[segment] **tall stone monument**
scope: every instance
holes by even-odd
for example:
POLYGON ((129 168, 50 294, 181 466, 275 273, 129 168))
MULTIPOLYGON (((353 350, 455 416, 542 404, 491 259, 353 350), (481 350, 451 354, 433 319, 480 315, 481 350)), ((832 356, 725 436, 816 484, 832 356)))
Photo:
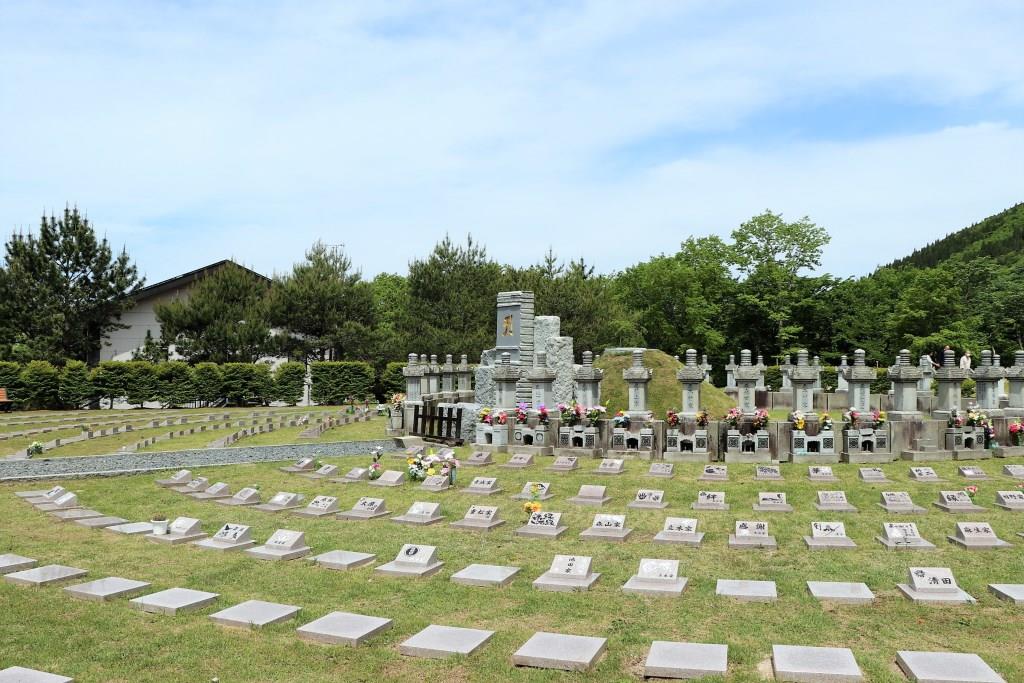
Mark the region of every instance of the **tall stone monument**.
MULTIPOLYGON (((889 420, 897 421, 920 420, 921 414, 918 410, 918 391, 922 370, 920 366, 914 366, 910 364, 910 351, 903 348, 897 358, 897 364, 889 368, 888 377, 893 387, 893 407, 888 413, 889 420)), ((929 360, 929 370, 931 365, 929 360)))
POLYGON ((652 370, 644 366, 644 350, 635 348, 632 352, 632 365, 622 371, 623 379, 627 382, 628 402, 628 415, 635 419, 644 419, 648 418, 647 401, 647 386, 653 375, 652 370))
POLYGON ((681 386, 681 405, 680 416, 692 418, 696 416, 700 409, 701 403, 700 395, 703 378, 703 370, 696 362, 696 350, 687 348, 684 366, 677 371, 676 376, 681 386))
POLYGON ((1004 370, 1000 365, 1000 357, 989 350, 983 350, 981 354, 981 360, 980 365, 971 371, 976 384, 976 395, 978 407, 990 417, 1002 416, 1003 412, 1000 408, 999 401, 1000 389, 1004 376, 1004 370))
POLYGON ((961 410, 962 392, 963 381, 967 378, 970 371, 961 368, 957 365, 954 352, 947 348, 943 353, 942 366, 934 372, 938 386, 937 409, 933 411, 933 416, 937 419, 948 419, 953 410, 961 410))

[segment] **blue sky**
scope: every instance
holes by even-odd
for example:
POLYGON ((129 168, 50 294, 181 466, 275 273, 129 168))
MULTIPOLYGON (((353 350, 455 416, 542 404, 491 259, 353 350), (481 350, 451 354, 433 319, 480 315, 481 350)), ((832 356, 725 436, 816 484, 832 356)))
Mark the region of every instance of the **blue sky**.
POLYGON ((402 271, 446 233, 460 240, 470 232, 499 260, 524 265, 538 261, 549 247, 566 260, 582 256, 602 271, 615 271, 659 252, 672 252, 688 235, 727 234, 742 221, 768 207, 794 219, 806 214, 833 234, 823 268, 838 275, 858 275, 1024 199, 1024 2, 789 3, 721 2, 255 2, 5 2, 0 3, 0 230, 31 228, 41 213, 77 203, 114 244, 125 245, 151 283, 228 256, 266 273, 286 271, 316 239, 341 244, 366 275, 402 271))

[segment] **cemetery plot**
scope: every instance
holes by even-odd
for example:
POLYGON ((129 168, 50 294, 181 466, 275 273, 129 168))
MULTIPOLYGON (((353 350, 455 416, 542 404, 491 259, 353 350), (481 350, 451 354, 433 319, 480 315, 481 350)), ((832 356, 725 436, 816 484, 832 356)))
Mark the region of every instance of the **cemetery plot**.
POLYGON ((808 480, 816 482, 834 482, 839 481, 839 478, 834 474, 832 466, 808 466, 808 480))
POLYGON ((440 514, 440 504, 436 503, 418 501, 413 503, 405 514, 391 518, 392 522, 403 524, 418 525, 430 525, 441 521, 445 518, 440 514))
POLYGON ((875 601, 875 596, 865 583, 845 582, 835 582, 807 581, 808 589, 812 596, 822 602, 830 602, 842 604, 869 604, 875 601))
POLYGON ((501 492, 503 489, 498 486, 496 477, 474 477, 471 481, 469 486, 462 490, 463 493, 478 495, 492 495, 501 492))
POLYGON ((557 456, 552 464, 544 469, 553 472, 569 472, 579 468, 578 460, 578 456, 557 456))
POLYGON ((847 512, 858 512, 857 508, 848 502, 845 491, 817 491, 817 501, 815 504, 815 508, 820 511, 847 512))
POLYGON ((723 644, 711 644, 659 641, 653 641, 644 664, 643 676, 653 678, 690 679, 717 675, 724 677, 728 671, 728 646, 723 644))
POLYGON ((674 474, 674 463, 651 463, 646 476, 661 478, 672 478, 674 474))
POLYGON ((634 500, 627 505, 628 508, 641 509, 663 509, 669 505, 664 499, 664 491, 660 490, 644 489, 640 489, 636 494, 634 500))
POLYGON ((450 487, 450 478, 446 475, 432 475, 425 478, 418 488, 421 490, 432 492, 440 492, 447 491, 450 487))
POLYGON ((33 568, 37 565, 37 561, 34 559, 15 554, 7 554, 0 555, 0 576, 33 568))
POLYGON ((699 475, 698 480, 709 481, 728 481, 728 465, 705 465, 700 476, 699 475))
POLYGON ((513 454, 506 463, 499 466, 501 467, 511 469, 521 469, 529 467, 534 464, 534 456, 531 454, 513 454))
POLYGON ((629 579, 622 587, 622 591, 626 593, 668 597, 676 597, 681 595, 687 584, 687 579, 678 577, 679 560, 645 558, 640 560, 638 572, 629 579))
POLYGON ((976 654, 940 652, 898 651, 896 658, 898 665, 912 681, 934 681, 960 683, 1008 683, 976 654))
POLYGON ((217 482, 203 491, 188 494, 193 498, 197 500, 217 500, 231 498, 233 494, 230 492, 230 488, 228 484, 224 482, 217 482))
POLYGON ((1008 601, 1016 605, 1020 605, 1024 604, 1024 584, 989 584, 988 588, 991 593, 1000 599, 1008 601))
POLYGON ((61 565, 52 564, 4 574, 3 579, 9 583, 25 586, 45 586, 79 578, 88 574, 87 570, 61 565))
POLYGON ((854 683, 865 680, 851 650, 847 648, 772 645, 772 660, 777 680, 815 683, 822 681, 850 682, 854 683))
POLYGON ((206 538, 207 534, 202 532, 200 519, 185 517, 177 517, 169 526, 166 533, 157 533, 156 529, 145 536, 146 540, 169 545, 175 545, 206 538))
POLYGON ((220 505, 234 506, 253 506, 260 503, 260 494, 258 489, 254 487, 247 487, 240 490, 235 494, 228 498, 220 498, 214 501, 220 505))
POLYGON ((74 508, 67 510, 60 510, 48 513, 50 516, 62 521, 72 521, 80 519, 103 517, 103 514, 95 510, 80 508, 74 508))
POLYGON ((691 504, 691 508, 695 510, 715 510, 724 511, 729 509, 729 505, 725 501, 726 492, 716 491, 706 491, 700 490, 698 494, 696 502, 691 504))
POLYGON ((787 494, 780 492, 760 492, 758 495, 758 501, 753 507, 754 511, 763 512, 793 512, 793 507, 787 503, 787 494))
POLYGON ((812 536, 804 536, 804 540, 809 549, 815 550, 835 548, 848 549, 856 548, 856 544, 847 537, 845 526, 842 522, 815 521, 811 524, 812 536))
POLYGON ((334 550, 309 558, 313 562, 319 566, 329 569, 338 570, 349 570, 368 565, 374 562, 376 558, 376 554, 339 550, 334 550))
POLYGON ((151 523, 145 522, 135 522, 109 526, 105 528, 106 531, 128 535, 140 535, 152 533, 154 527, 151 523))
POLYGON ((774 602, 777 598, 777 594, 775 582, 771 581, 725 580, 719 579, 716 586, 716 594, 722 596, 745 602, 774 602))
POLYGON ((93 517, 81 518, 73 520, 75 524, 89 528, 100 529, 110 526, 123 524, 128 522, 127 519, 115 516, 101 516, 97 517, 93 517))
POLYGON ((591 571, 592 558, 587 556, 567 555, 555 555, 549 570, 536 579, 533 583, 533 587, 538 590, 553 592, 564 592, 587 591, 602 575, 591 571))
POLYGON ((602 460, 598 466, 594 471, 595 474, 606 475, 616 475, 624 473, 624 459, 613 459, 607 458, 602 460))
POLYGON ((580 538, 591 540, 600 540, 620 542, 626 540, 633 531, 625 526, 625 515, 599 514, 594 516, 591 527, 581 532, 580 538))
POLYGON ((398 553, 394 561, 378 566, 373 571, 383 575, 400 577, 421 578, 428 577, 434 574, 442 568, 444 563, 436 559, 437 548, 433 546, 410 544, 405 544, 398 553))
POLYGON ((864 468, 859 468, 858 476, 863 482, 870 483, 890 483, 884 472, 881 468, 866 467, 864 468))
POLYGON ((946 512, 954 513, 957 512, 965 512, 984 511, 985 508, 975 505, 973 499, 967 491, 940 491, 938 499, 934 504, 934 506, 946 512))
POLYGON ((384 499, 366 497, 362 497, 356 501, 351 510, 340 512, 336 515, 338 519, 359 520, 369 520, 383 517, 391 514, 386 508, 384 499))
POLYGON ((757 465, 756 467, 754 480, 759 481, 779 481, 784 479, 781 472, 781 467, 777 465, 757 465))
POLYGON ((309 554, 310 548, 306 545, 304 532, 284 529, 278 529, 271 536, 264 545, 245 550, 247 556, 265 560, 289 560, 298 558, 309 554))
POLYGON ((541 511, 531 513, 526 524, 515 531, 515 535, 526 537, 555 539, 562 535, 568 528, 560 524, 561 512, 541 511))
POLYGON ((981 468, 973 466, 960 466, 958 469, 959 475, 967 479, 978 480, 987 480, 989 477, 981 468))
POLYGON ((537 632, 512 655, 512 663, 519 666, 570 671, 587 671, 595 665, 607 647, 605 638, 570 635, 542 632, 537 632))
POLYGON ((908 584, 897 584, 897 588, 910 600, 927 604, 934 603, 946 604, 951 603, 972 603, 977 602, 974 598, 958 587, 950 569, 942 567, 912 567, 908 569, 909 579, 908 584))
POLYGON ((314 497, 306 507, 300 510, 293 510, 292 514, 297 516, 313 518, 318 518, 328 516, 337 513, 340 508, 337 497, 330 496, 319 495, 314 497))
POLYGON ((274 513, 294 509, 300 507, 305 496, 297 493, 282 491, 276 494, 266 503, 253 506, 253 509, 261 511, 274 513))
POLYGON ((915 523, 906 522, 885 522, 883 526, 883 535, 876 538, 882 545, 891 550, 930 550, 935 549, 935 545, 922 538, 915 523))
POLYGON ((512 497, 513 499, 526 500, 534 500, 543 501, 555 497, 550 492, 550 483, 546 482, 538 482, 528 481, 523 487, 520 493, 512 497))
POLYGON ((0 670, 0 683, 74 683, 74 679, 67 677, 38 670, 17 666, 13 666, 0 670))
POLYGON ((434 625, 432 624, 399 645, 399 652, 406 656, 432 658, 442 658, 457 655, 467 656, 475 652, 494 636, 494 631, 434 625))
POLYGON ((313 642, 335 645, 359 646, 374 636, 390 628, 394 621, 390 619, 336 611, 297 628, 296 635, 301 639, 313 642))
POLYGON ((393 487, 401 486, 405 480, 405 473, 400 471, 390 470, 386 470, 376 479, 368 482, 370 486, 393 487))
POLYGON ((223 626, 247 629, 257 628, 286 621, 295 617, 301 609, 300 607, 257 600, 249 600, 210 615, 208 616, 212 621, 223 626))
POLYGON ((477 467, 483 467, 493 465, 494 461, 490 452, 477 451, 471 454, 469 457, 462 461, 462 466, 477 467))
POLYGON ((997 491, 995 505, 1005 510, 1012 511, 1024 511, 1024 491, 1017 490, 1015 491, 997 491))
POLYGON ((298 476, 305 478, 315 480, 323 479, 335 476, 339 468, 335 465, 331 464, 324 464, 313 472, 303 473, 298 476))
POLYGON ((80 599, 96 601, 108 601, 120 597, 125 597, 137 594, 150 587, 151 583, 117 577, 109 577, 63 588, 65 592, 72 596, 80 599))
POLYGON ((356 467, 350 469, 346 474, 340 477, 335 477, 328 480, 334 483, 345 484, 364 482, 369 481, 369 468, 360 467, 356 467))
POLYGON ((653 540, 657 543, 677 544, 695 547, 699 546, 705 534, 697 531, 698 521, 694 519, 674 517, 665 518, 663 529, 656 534, 653 540))
POLYGON ((611 497, 606 495, 606 487, 597 485, 582 485, 577 495, 568 499, 569 502, 579 505, 596 506, 601 506, 611 500, 611 497))
POLYGON ((1003 468, 1003 475, 1020 480, 1024 480, 1024 465, 1005 465, 1003 468))
POLYGON ((191 470, 184 469, 180 470, 170 477, 156 480, 156 485, 163 487, 172 487, 185 485, 192 481, 191 470))
POLYGON ((895 514, 923 514, 927 512, 924 508, 913 503, 909 493, 901 491, 895 492, 886 491, 881 493, 881 501, 878 505, 887 512, 895 514))
POLYGON ((742 521, 735 522, 735 532, 729 536, 729 547, 734 549, 751 548, 761 548, 774 549, 778 547, 774 537, 769 535, 767 522, 757 521, 742 521))
POLYGON ((1010 544, 998 538, 988 522, 958 522, 956 525, 955 534, 946 537, 950 542, 968 549, 992 549, 1013 547, 1010 544))
POLYGON ((457 528, 464 529, 484 531, 489 531, 504 524, 505 520, 499 518, 499 509, 494 506, 483 506, 473 505, 467 511, 463 519, 452 522, 450 526, 457 528))
POLYGON ((253 541, 250 527, 245 525, 226 523, 210 538, 206 538, 191 542, 195 547, 223 552, 236 551, 247 549, 257 544, 253 541))
POLYGON ((909 475, 911 480, 919 482, 939 482, 943 481, 937 474, 933 468, 929 467, 911 467, 909 470, 909 475))
POLYGON ((170 487, 170 490, 180 493, 187 494, 196 493, 204 490, 209 487, 209 480, 205 477, 199 477, 182 486, 174 486, 170 487))
POLYGON ((451 579, 453 583, 470 586, 493 587, 503 587, 509 584, 520 571, 520 567, 480 564, 472 564, 452 575, 451 579))

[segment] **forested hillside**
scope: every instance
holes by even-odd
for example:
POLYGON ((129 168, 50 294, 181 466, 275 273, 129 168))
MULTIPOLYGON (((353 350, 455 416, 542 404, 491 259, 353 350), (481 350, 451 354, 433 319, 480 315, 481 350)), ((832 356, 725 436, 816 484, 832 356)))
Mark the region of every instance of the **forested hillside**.
POLYGON ((1015 263, 1019 259, 1024 248, 1024 203, 1021 203, 914 251, 910 255, 892 262, 891 267, 931 267, 956 256, 967 258, 982 256, 990 257, 1000 263, 1007 264, 1015 263))

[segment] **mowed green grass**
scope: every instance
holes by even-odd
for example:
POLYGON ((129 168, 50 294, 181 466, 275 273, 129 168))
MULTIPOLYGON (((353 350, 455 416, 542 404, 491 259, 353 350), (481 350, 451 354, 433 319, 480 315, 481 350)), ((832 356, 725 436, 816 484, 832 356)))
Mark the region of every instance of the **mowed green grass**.
MULTIPOLYGON (((380 577, 369 568, 340 572, 317 568, 302 560, 274 563, 182 547, 168 547, 60 522, 14 498, 14 491, 46 485, 0 484, 0 551, 88 569, 90 579, 113 575, 151 581, 155 590, 178 586, 219 592, 219 602, 199 612, 171 617, 136 613, 123 599, 104 604, 74 600, 55 587, 35 589, 0 583, 0 665, 15 664, 62 673, 82 683, 117 681, 369 681, 637 681, 652 639, 729 644, 730 681, 755 682, 768 670, 772 643, 850 647, 870 682, 904 681, 893 664, 897 649, 977 652, 1008 681, 1024 681, 1024 610, 990 596, 987 583, 1023 583, 1024 515, 991 507, 996 490, 1013 488, 1017 482, 998 476, 1003 464, 1024 461, 1020 458, 982 463, 993 480, 980 483, 979 500, 989 511, 955 516, 931 507, 940 489, 962 487, 953 462, 934 465, 949 484, 920 484, 908 480, 906 462, 883 466, 895 483, 883 486, 860 483, 855 465, 835 465, 841 484, 808 483, 805 466, 783 465, 786 482, 754 482, 752 465, 731 465, 729 483, 697 482, 700 465, 678 465, 671 481, 646 478, 647 463, 631 460, 624 475, 604 477, 591 473, 597 462, 586 460, 575 474, 543 472, 547 459, 527 470, 463 468, 456 483, 461 489, 476 475, 497 476, 504 492, 488 498, 451 491, 435 495, 408 485, 395 489, 316 482, 281 472, 271 464, 209 468, 196 472, 233 486, 261 485, 265 500, 279 490, 338 495, 345 510, 361 496, 384 497, 390 510, 399 515, 415 500, 441 501, 445 523, 423 528, 402 526, 384 519, 367 522, 305 519, 195 501, 153 485, 154 475, 65 481, 86 506, 137 521, 158 513, 199 517, 210 533, 227 521, 251 524, 260 543, 279 527, 302 530, 316 553, 339 549, 377 553, 379 564, 391 560, 406 541, 436 545, 445 566, 438 575, 421 580, 380 577), (513 668, 510 655, 537 630, 608 637, 608 653, 593 672, 577 674, 513 668), (337 609, 394 619, 392 628, 359 648, 309 644, 295 638, 294 628, 337 609), (398 644, 431 623, 495 630, 493 639, 468 659, 428 660, 402 657, 398 644), (881 490, 907 490, 929 513, 909 518, 938 549, 931 552, 887 552, 874 539, 889 516, 875 505, 881 490), (927 606, 909 603, 896 590, 910 566, 948 566, 977 605, 927 606), (569 531, 559 540, 530 540, 512 535, 524 520, 520 502, 509 499, 529 480, 550 481, 555 498, 543 504, 546 510, 561 511, 569 531), (644 557, 679 559, 690 585, 679 599, 624 595, 620 589, 644 557), (206 615, 250 598, 302 606, 298 620, 251 632, 216 627, 206 615), (589 593, 561 594, 534 591, 530 582, 546 570, 556 552, 590 555, 601 578, 589 593), (863 581, 879 596, 872 606, 824 606, 808 596, 806 580, 863 581), (970 552, 945 542, 956 521, 990 521, 1000 537, 1016 544, 1005 551, 970 552), (464 587, 450 583, 451 574, 474 562, 520 566, 523 572, 505 589, 464 587), (727 539, 736 519, 766 519, 780 546, 778 551, 728 550, 727 539), (714 594, 719 579, 776 580, 780 599, 772 604, 737 603, 714 594), (655 545, 650 541, 668 515, 697 517, 706 536, 701 548, 655 545), (813 520, 843 520, 857 550, 812 552, 802 542, 813 520), (634 535, 623 544, 579 540, 596 512, 625 513, 634 535), (498 505, 507 524, 488 534, 449 528, 474 503, 498 505), (812 508, 817 489, 844 489, 860 514, 819 513, 812 508), (585 483, 606 485, 613 500, 601 509, 577 507, 565 501, 585 483), (796 513, 755 513, 750 509, 760 490, 785 490, 796 513), (669 508, 662 512, 626 509, 640 487, 665 489, 669 508), (727 492, 729 512, 692 512, 689 507, 701 487, 727 492)), ((344 469, 367 462, 365 458, 326 458, 344 469)), ((387 458, 388 465, 401 469, 403 460, 387 458)))

